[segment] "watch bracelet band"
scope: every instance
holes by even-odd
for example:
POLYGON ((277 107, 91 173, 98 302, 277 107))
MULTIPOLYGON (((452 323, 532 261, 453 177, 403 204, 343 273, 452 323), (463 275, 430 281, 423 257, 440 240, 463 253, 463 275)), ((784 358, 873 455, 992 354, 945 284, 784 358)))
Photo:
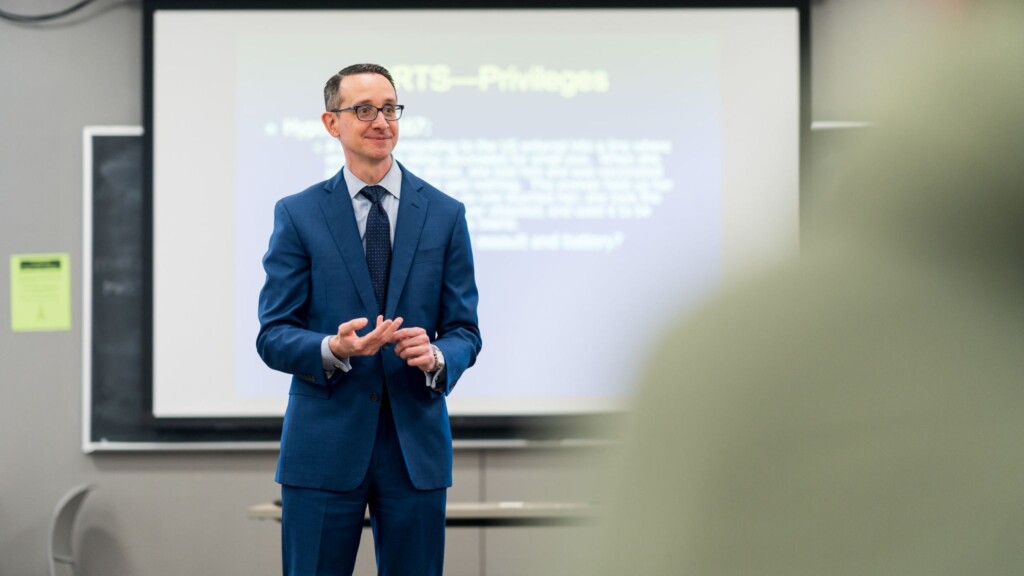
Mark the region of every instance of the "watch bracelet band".
POLYGON ((441 363, 439 359, 438 353, 438 349, 435 345, 431 345, 431 349, 433 360, 433 364, 429 372, 434 373, 441 369, 441 363))

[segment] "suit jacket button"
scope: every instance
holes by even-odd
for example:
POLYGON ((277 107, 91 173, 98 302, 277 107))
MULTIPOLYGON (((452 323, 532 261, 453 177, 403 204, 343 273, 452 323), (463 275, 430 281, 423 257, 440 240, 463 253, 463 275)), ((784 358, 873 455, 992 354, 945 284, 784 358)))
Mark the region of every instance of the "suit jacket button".
POLYGON ((373 392, 370 396, 371 401, 375 403, 379 402, 380 398, 379 394, 377 392, 373 392))

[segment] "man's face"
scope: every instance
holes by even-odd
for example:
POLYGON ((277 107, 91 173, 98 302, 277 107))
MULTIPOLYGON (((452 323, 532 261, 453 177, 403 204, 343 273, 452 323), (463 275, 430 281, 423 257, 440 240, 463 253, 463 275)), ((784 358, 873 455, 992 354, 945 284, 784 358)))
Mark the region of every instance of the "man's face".
MULTIPOLYGON (((325 112, 322 118, 325 126, 330 134, 339 139, 346 154, 346 161, 350 164, 357 163, 376 164, 389 158, 397 142, 399 133, 398 121, 386 121, 380 112, 372 122, 360 121, 353 110, 335 113, 325 112)), ((339 89, 339 103, 336 108, 344 108, 367 104, 379 107, 389 104, 398 104, 395 89, 383 75, 368 73, 342 77, 339 89)))

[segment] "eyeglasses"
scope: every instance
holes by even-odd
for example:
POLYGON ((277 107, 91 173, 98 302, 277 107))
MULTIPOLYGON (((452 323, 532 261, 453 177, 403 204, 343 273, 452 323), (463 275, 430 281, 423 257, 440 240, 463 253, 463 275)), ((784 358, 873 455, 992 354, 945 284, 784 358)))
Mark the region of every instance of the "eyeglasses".
POLYGON ((399 105, 387 104, 379 108, 372 105, 361 105, 338 109, 330 109, 329 112, 337 113, 345 111, 354 111, 359 120, 367 122, 372 122, 377 118, 378 112, 383 113, 384 118, 388 121, 393 121, 398 120, 401 116, 405 105, 399 105))

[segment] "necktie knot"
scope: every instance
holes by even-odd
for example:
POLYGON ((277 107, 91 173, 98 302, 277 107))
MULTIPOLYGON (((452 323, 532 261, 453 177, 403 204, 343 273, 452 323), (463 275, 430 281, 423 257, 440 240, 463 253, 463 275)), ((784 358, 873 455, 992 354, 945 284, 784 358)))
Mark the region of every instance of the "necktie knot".
POLYGON ((384 187, 373 185, 375 186, 367 186, 362 189, 360 193, 372 202, 375 206, 380 205, 382 198, 388 192, 384 187))

